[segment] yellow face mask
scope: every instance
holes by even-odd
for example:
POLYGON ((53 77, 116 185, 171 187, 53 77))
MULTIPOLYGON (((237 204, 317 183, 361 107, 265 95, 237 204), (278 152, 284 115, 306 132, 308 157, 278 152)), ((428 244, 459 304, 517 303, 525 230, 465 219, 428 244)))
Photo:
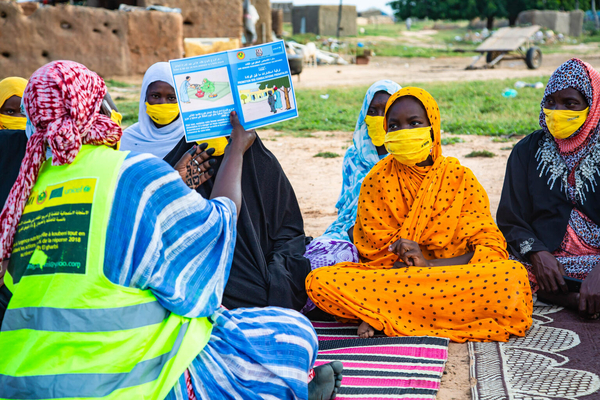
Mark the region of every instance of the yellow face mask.
POLYGON ((27 119, 24 117, 15 117, 3 114, 0 114, 0 129, 17 130, 25 130, 26 126, 27 119))
POLYGON ((422 128, 406 129, 388 132, 385 137, 385 146, 389 153, 391 153, 397 161, 403 164, 412 166, 426 160, 430 153, 433 145, 431 137, 431 127, 420 127, 422 128))
POLYGON ((219 156, 224 154, 225 149, 228 144, 228 139, 225 137, 221 137, 217 138, 200 141, 197 141, 197 144, 208 143, 207 149, 211 148, 215 148, 215 152, 211 155, 215 156, 219 156))
POLYGON ((114 110, 111 110, 111 117, 110 115, 111 120, 117 124, 117 125, 121 126, 121 124, 123 116, 118 112, 114 110))
POLYGON ((174 121, 179 115, 179 111, 178 104, 170 104, 172 103, 151 105, 146 101, 146 112, 150 117, 153 121, 160 125, 167 125, 174 121))
POLYGON ((367 115, 365 118, 365 122, 368 130, 368 134, 372 141, 375 146, 380 146, 384 144, 386 133, 384 127, 384 116, 371 116, 367 115))
POLYGON ((589 111, 589 107, 582 111, 562 110, 552 110, 544 108, 543 110, 545 117, 546 124, 550 133, 557 139, 564 139, 569 137, 575 133, 586 121, 589 111))

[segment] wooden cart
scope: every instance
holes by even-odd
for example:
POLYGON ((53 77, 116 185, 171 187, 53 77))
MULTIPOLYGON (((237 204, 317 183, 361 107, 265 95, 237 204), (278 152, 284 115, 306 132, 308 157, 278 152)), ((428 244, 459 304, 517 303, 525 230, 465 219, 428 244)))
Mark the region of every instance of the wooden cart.
POLYGON ((507 27, 500 29, 478 46, 475 51, 481 53, 466 69, 470 70, 480 68, 494 68, 494 66, 502 60, 524 60, 529 69, 536 69, 540 67, 542 62, 542 54, 540 48, 532 45, 530 39, 536 32, 540 30, 540 26, 535 25, 527 27, 519 27, 515 28, 507 27), (475 65, 484 55, 486 58, 486 63, 481 67, 475 65))

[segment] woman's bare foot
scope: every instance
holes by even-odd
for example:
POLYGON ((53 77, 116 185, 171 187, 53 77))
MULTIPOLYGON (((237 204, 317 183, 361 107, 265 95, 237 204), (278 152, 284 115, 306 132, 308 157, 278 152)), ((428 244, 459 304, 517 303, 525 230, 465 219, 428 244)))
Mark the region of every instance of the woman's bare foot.
POLYGON ((343 365, 340 361, 335 361, 330 363, 314 368, 315 375, 312 381, 308 385, 308 400, 326 400, 335 399, 342 382, 342 377, 343 365))
POLYGON ((362 338, 369 338, 374 336, 375 331, 373 327, 366 322, 362 321, 358 328, 357 332, 359 337, 362 338))

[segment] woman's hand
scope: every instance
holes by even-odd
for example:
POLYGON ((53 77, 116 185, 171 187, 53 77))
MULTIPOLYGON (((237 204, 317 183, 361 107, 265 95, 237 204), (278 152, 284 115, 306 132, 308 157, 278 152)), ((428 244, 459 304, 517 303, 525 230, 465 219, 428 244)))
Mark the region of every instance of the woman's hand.
POLYGON ((427 259, 425 259, 417 242, 405 239, 400 239, 388 247, 390 251, 397 255, 400 259, 394 264, 394 268, 399 268, 411 266, 422 267, 430 267, 429 263, 427 259))
POLYGON ((230 114, 230 122, 233 128, 231 134, 231 141, 225 150, 232 149, 229 151, 241 151, 242 155, 250 148, 254 141, 256 137, 256 131, 253 129, 246 131, 240 123, 236 112, 232 111, 230 114))
POLYGON ((230 138, 230 143, 225 149, 224 156, 219 169, 219 173, 215 181, 211 195, 211 199, 219 197, 226 197, 230 199, 235 203, 238 214, 242 204, 242 197, 241 182, 243 158, 244 153, 250 148, 256 137, 256 131, 252 130, 246 131, 240 123, 236 113, 233 110, 230 114, 230 121, 233 127, 230 138))
POLYGON ((562 265, 552 254, 547 251, 539 251, 531 254, 530 258, 533 268, 534 274, 540 289, 544 292, 556 294, 560 291, 564 294, 568 294, 568 288, 563 278, 565 272, 562 265))
POLYGON ((581 315, 589 317, 594 315, 600 313, 600 264, 597 264, 582 283, 579 296, 579 311, 581 315))
POLYGON ((195 145, 188 151, 184 154, 174 167, 177 170, 187 186, 194 190, 209 179, 214 174, 214 170, 210 167, 216 163, 215 159, 210 158, 215 149, 211 149, 205 150, 208 145, 206 142, 200 145, 195 145))

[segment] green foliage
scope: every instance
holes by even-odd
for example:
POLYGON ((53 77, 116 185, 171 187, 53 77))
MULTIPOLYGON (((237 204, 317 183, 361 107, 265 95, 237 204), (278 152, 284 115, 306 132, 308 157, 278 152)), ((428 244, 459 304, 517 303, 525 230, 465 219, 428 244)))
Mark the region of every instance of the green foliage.
POLYGON ((441 139, 441 144, 444 145, 452 145, 458 143, 463 143, 464 141, 462 138, 454 136, 449 136, 451 137, 445 137, 441 139))
POLYGON ((125 128, 137 122, 138 118, 139 101, 126 101, 120 100, 124 98, 116 98, 115 101, 115 105, 117 106, 118 110, 123 116, 122 127, 125 128))
POLYGON ((465 157, 470 158, 478 157, 491 158, 495 156, 495 154, 494 153, 487 150, 482 150, 480 151, 473 151, 465 156, 465 157))
POLYGON ((288 89, 290 88, 290 81, 288 77, 284 76, 282 77, 266 81, 263 82, 259 84, 259 90, 263 90, 267 88, 280 87, 284 87, 288 89))
POLYGON ((134 86, 134 85, 119 81, 118 81, 111 79, 109 79, 104 81, 108 87, 129 88, 134 86))
POLYGON ((320 152, 313 156, 313 157, 332 158, 340 157, 340 155, 336 153, 327 151, 328 152, 320 152))
POLYGON ((531 9, 560 10, 569 11, 575 9, 578 2, 580 9, 588 9, 590 5, 590 0, 545 0, 428 0, 424 1, 408 0, 394 0, 390 4, 397 18, 404 19, 410 17, 436 19, 448 19, 452 20, 463 19, 472 19, 476 17, 484 18, 508 17, 511 22, 515 21, 519 12, 531 9))

